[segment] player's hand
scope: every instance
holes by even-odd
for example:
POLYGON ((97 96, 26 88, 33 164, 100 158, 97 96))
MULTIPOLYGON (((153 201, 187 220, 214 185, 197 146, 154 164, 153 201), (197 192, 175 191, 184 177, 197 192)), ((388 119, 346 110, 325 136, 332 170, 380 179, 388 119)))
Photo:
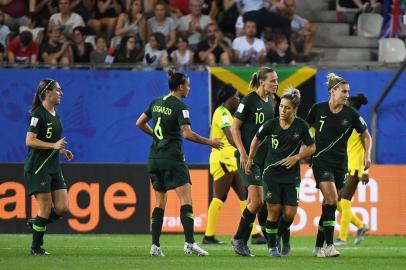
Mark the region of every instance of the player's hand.
POLYGON ((65 149, 64 150, 63 148, 62 153, 66 158, 68 161, 71 161, 74 157, 73 153, 69 150, 65 149))
POLYGON ((240 168, 244 171, 248 161, 248 157, 245 151, 242 153, 240 153, 240 168))
POLYGON ((66 138, 63 138, 59 140, 55 143, 54 143, 52 148, 56 150, 61 150, 65 148, 68 143, 67 142, 65 139, 66 138))
POLYGON ((299 156, 297 155, 293 156, 290 156, 282 160, 282 161, 281 165, 286 167, 288 169, 292 168, 299 160, 299 156))
POLYGON ((216 149, 218 149, 218 150, 223 148, 224 147, 224 143, 222 142, 221 141, 219 138, 215 138, 211 140, 211 146, 216 149))
POLYGON ((253 159, 252 158, 248 158, 247 162, 246 162, 244 170, 245 172, 245 174, 250 175, 252 174, 251 168, 253 163, 253 159))
POLYGON ((361 180, 362 184, 365 185, 369 183, 369 177, 368 173, 363 173, 361 180))
POLYGON ((367 154, 364 158, 364 170, 365 170, 369 169, 371 165, 371 160, 369 156, 368 158, 367 154))

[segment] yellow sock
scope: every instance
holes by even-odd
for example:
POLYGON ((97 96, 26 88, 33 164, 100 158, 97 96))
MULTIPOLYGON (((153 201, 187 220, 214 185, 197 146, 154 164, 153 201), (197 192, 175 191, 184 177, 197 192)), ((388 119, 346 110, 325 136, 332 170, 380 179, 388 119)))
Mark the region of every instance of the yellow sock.
POLYGON ((205 236, 214 236, 216 226, 219 213, 224 202, 217 198, 213 198, 210 204, 208 211, 208 216, 207 225, 206 229, 205 236))
POLYGON ((341 199, 341 204, 342 212, 340 226, 340 230, 339 237, 341 240, 346 241, 348 237, 349 226, 351 219, 352 212, 351 209, 351 201, 345 199, 341 199))
MULTIPOLYGON (((245 199, 244 201, 240 201, 240 208, 242 212, 244 211, 247 205, 247 201, 245 199)), ((253 223, 251 234, 251 235, 255 235, 259 233, 257 230, 256 225, 257 224, 253 223)))
POLYGON ((358 229, 362 229, 364 226, 364 225, 360 219, 351 211, 351 223, 357 227, 358 229))

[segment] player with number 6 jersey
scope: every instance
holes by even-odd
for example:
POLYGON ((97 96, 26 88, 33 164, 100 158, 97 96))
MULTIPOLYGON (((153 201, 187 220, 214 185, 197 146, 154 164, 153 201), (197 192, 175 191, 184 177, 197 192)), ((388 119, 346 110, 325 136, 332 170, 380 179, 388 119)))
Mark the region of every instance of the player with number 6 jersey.
POLYGON ((223 147, 223 143, 218 138, 210 139, 202 137, 191 130, 190 125, 190 117, 188 107, 180 100, 188 96, 190 88, 190 80, 185 74, 177 73, 170 69, 168 72, 169 76, 168 82, 170 90, 168 95, 153 100, 146 110, 137 120, 136 125, 144 132, 154 138, 151 147, 148 160, 148 171, 153 188, 155 192, 155 207, 153 211, 151 219, 152 239, 152 244, 150 252, 150 256, 165 256, 160 245, 160 235, 162 230, 164 210, 167 202, 167 191, 174 189, 180 201, 181 224, 183 225, 185 237, 184 252, 188 254, 195 254, 199 256, 207 256, 209 253, 202 249, 194 240, 194 219, 192 206, 191 189, 191 184, 188 167, 185 162, 185 158, 183 153, 182 136, 191 141, 212 146, 214 148, 219 149, 223 147), (149 119, 153 119, 153 128, 148 125, 149 119))

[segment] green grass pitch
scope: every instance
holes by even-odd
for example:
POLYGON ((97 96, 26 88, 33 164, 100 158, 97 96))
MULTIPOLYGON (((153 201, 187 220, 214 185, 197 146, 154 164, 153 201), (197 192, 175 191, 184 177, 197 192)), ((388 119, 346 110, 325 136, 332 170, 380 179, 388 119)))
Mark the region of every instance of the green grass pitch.
MULTIPOLYGON (((251 246, 252 253, 256 256, 250 258, 237 256, 232 250, 229 244, 230 237, 218 237, 228 244, 213 246, 202 245, 209 253, 209 257, 198 257, 194 255, 187 255, 183 253, 183 235, 162 235, 161 244, 166 257, 149 257, 150 241, 150 235, 46 235, 44 248, 52 254, 48 256, 29 256, 28 252, 31 241, 31 235, 0 235, 0 269, 84 269, 88 270, 95 269, 99 270, 110 269, 143 269, 152 270, 189 269, 193 270, 204 269, 215 269, 219 270, 230 269, 239 270, 248 269, 295 270, 308 269, 347 270, 376 269, 383 270, 406 269, 406 237, 396 237, 368 236, 360 246, 354 246, 350 237, 348 246, 339 248, 343 256, 336 258, 315 258, 310 256, 314 242, 314 237, 297 237, 293 236, 291 241, 293 252, 292 257, 276 258, 267 257, 267 250, 265 245, 251 246)), ((196 235, 196 241, 201 241, 203 235, 196 235)))

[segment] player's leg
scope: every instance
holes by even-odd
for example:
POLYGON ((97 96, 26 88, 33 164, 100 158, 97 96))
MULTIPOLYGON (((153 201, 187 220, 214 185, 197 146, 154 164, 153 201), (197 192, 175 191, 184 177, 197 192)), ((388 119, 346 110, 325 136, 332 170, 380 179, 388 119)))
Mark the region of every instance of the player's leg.
POLYGON ((167 192, 165 191, 159 191, 155 190, 154 192, 155 196, 155 206, 151 216, 151 226, 152 240, 152 244, 150 254, 152 256, 165 256, 161 248, 160 243, 160 236, 162 232, 163 219, 164 215, 164 211, 167 201, 167 192))
MULTIPOLYGON (((280 251, 277 247, 277 242, 276 240, 278 232, 278 222, 280 213, 282 208, 280 204, 274 204, 270 202, 267 202, 268 214, 266 225, 266 231, 269 255, 272 257, 281 257, 280 251)), ((275 201, 275 198, 271 200, 275 201)))
POLYGON ((38 193, 34 195, 39 205, 39 210, 38 214, 33 223, 33 234, 31 250, 30 255, 49 255, 49 253, 44 250, 41 246, 43 245, 43 238, 46 231, 46 226, 50 223, 49 216, 51 212, 52 206, 52 196, 50 192, 48 193, 38 193))
POLYGON ((213 198, 209 206, 208 213, 208 217, 206 230, 205 235, 202 242, 204 244, 221 244, 222 242, 214 238, 215 230, 219 214, 222 206, 227 197, 228 193, 233 181, 234 176, 238 172, 227 172, 220 177, 216 179, 215 175, 213 175, 214 181, 214 191, 213 198))
POLYGON ((198 246, 194 239, 194 218, 192 204, 191 187, 191 183, 187 183, 179 187, 175 188, 176 193, 180 201, 181 206, 180 210, 181 216, 181 222, 184 229, 185 239, 184 251, 188 254, 195 254, 199 256, 207 256, 209 252, 207 252, 198 246))

